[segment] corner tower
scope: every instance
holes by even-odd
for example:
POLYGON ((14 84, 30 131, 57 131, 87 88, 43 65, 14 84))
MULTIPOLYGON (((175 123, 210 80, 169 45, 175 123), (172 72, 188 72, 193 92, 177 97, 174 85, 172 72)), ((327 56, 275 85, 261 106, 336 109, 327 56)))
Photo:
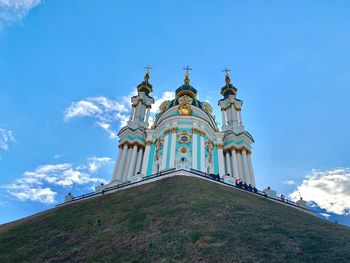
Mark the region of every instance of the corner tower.
POLYGON ((218 101, 222 114, 222 129, 224 133, 224 141, 223 148, 225 173, 229 175, 242 180, 248 184, 255 186, 255 180, 251 158, 252 148, 251 146, 254 142, 253 137, 246 131, 242 121, 241 111, 243 102, 236 98, 237 92, 237 88, 232 85, 229 74, 229 69, 225 68, 223 71, 225 72, 225 85, 221 89, 221 95, 224 97, 218 101))
POLYGON ((135 174, 140 174, 141 170, 142 162, 144 158, 144 152, 146 141, 146 131, 149 125, 150 110, 155 99, 149 95, 153 90, 152 86, 149 82, 150 76, 150 71, 151 67, 147 65, 146 70, 147 70, 143 80, 137 87, 137 95, 132 97, 131 98, 131 111, 129 119, 126 126, 121 129, 118 134, 119 139, 118 154, 113 173, 111 183, 108 185, 113 185, 128 181, 130 181, 135 174))

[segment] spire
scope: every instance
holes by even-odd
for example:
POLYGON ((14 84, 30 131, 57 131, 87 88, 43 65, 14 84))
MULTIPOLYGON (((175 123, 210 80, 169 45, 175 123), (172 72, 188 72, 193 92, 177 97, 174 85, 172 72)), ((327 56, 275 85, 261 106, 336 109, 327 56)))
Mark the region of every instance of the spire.
POLYGON ((225 98, 229 96, 230 95, 235 95, 237 94, 237 90, 231 83, 229 72, 232 70, 225 68, 221 71, 225 72, 225 83, 226 83, 224 87, 222 87, 221 91, 221 95, 225 97, 225 98))
POLYGON ((137 87, 137 91, 140 92, 145 92, 147 95, 153 91, 152 85, 149 83, 150 75, 150 69, 152 69, 153 68, 149 65, 145 66, 147 67, 143 67, 147 70, 146 71, 144 78, 144 82, 143 80, 137 87))
POLYGON ((225 66, 225 69, 222 71, 226 73, 225 76, 226 87, 227 86, 229 86, 231 84, 230 77, 228 72, 232 71, 231 70, 226 68, 225 66))
POLYGON ((184 83, 182 86, 177 89, 176 88, 175 94, 176 98, 178 98, 184 95, 186 95, 196 99, 197 94, 197 90, 190 85, 190 76, 189 71, 193 69, 191 68, 188 65, 182 69, 186 71, 184 82, 184 83))
POLYGON ((150 72, 151 71, 149 70, 153 68, 149 65, 148 65, 144 68, 146 69, 146 73, 144 77, 144 80, 147 85, 148 83, 148 81, 150 77, 150 73, 149 75, 150 72))
POLYGON ((182 69, 186 70, 186 72, 184 82, 185 85, 189 85, 190 81, 189 69, 190 70, 192 70, 192 67, 191 69, 188 65, 184 68, 182 69))

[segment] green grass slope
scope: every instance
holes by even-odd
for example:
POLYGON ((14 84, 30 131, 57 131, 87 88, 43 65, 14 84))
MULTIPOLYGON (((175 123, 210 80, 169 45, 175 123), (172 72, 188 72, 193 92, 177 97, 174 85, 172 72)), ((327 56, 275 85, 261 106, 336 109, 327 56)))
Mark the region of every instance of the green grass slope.
POLYGON ((0 262, 350 262, 350 232, 349 228, 324 221, 289 207, 266 200, 244 192, 235 190, 200 179, 187 177, 174 177, 66 206, 54 209, 33 217, 6 225, 0 226, 0 262), (96 226, 96 219, 101 219, 102 226, 96 226))

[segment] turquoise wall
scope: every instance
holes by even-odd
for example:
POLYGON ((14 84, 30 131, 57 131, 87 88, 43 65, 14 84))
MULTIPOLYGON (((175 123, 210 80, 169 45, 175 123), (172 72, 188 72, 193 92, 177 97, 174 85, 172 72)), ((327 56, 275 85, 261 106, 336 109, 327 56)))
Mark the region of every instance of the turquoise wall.
POLYGON ((166 168, 169 168, 170 167, 170 163, 171 147, 172 137, 172 133, 170 132, 168 136, 169 140, 168 138, 167 152, 166 163, 166 168))
POLYGON ((201 161, 201 154, 202 154, 200 150, 200 134, 201 133, 197 132, 197 170, 201 170, 200 159, 201 161))
POLYGON ((146 176, 148 176, 152 174, 153 162, 154 162, 155 148, 155 143, 152 143, 151 145, 150 154, 148 162, 147 172, 146 176))
POLYGON ((213 154, 214 168, 214 172, 215 174, 219 173, 219 167, 218 162, 219 164, 218 157, 218 153, 216 144, 214 144, 213 154))

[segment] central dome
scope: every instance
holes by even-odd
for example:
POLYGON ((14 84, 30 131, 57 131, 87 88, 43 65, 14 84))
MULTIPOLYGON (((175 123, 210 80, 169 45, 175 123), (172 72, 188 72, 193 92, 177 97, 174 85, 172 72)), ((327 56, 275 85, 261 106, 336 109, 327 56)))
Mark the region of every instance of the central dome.
POLYGON ((185 95, 190 96, 192 98, 196 99, 197 95, 197 90, 195 88, 188 84, 185 84, 176 89, 175 94, 176 98, 178 98, 185 95))

